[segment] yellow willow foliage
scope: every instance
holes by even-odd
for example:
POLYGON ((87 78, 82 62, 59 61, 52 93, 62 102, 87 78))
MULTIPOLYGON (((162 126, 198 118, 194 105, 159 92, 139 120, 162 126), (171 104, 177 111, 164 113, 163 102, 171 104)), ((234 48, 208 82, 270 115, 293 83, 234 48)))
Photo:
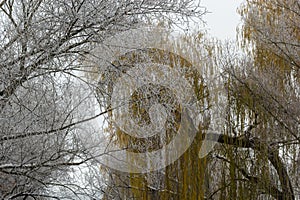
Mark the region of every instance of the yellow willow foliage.
MULTIPOLYGON (((271 143, 278 141, 287 141, 295 139, 294 135, 298 135, 299 119, 299 115, 292 113, 298 108, 289 109, 286 102, 292 102, 296 105, 299 100, 299 53, 300 31, 299 27, 300 21, 299 14, 300 12, 299 1, 287 0, 247 0, 245 4, 239 9, 239 11, 244 21, 240 34, 241 46, 247 50, 250 58, 253 58, 253 63, 243 69, 243 65, 238 66, 233 70, 228 79, 228 86, 230 106, 230 114, 227 121, 231 121, 231 125, 227 125, 229 134, 234 129, 238 135, 238 130, 245 130, 249 124, 253 124, 257 120, 259 121, 254 130, 251 131, 251 136, 260 138, 271 143)), ((271 191, 271 188, 264 188, 271 181, 276 187, 280 188, 276 174, 267 159, 268 152, 263 150, 259 152, 246 150, 238 150, 229 148, 224 151, 227 155, 229 172, 224 170, 225 177, 222 186, 226 188, 228 177, 232 180, 240 178, 236 172, 237 168, 246 169, 250 174, 259 175, 260 182, 253 184, 246 183, 243 185, 234 183, 222 192, 222 198, 227 199, 228 195, 234 199, 239 199, 238 196, 242 195, 241 191, 245 192, 244 199, 256 199, 258 194, 257 191, 262 189, 266 191, 271 191), (247 189, 254 192, 247 195, 247 189), (234 162, 238 167, 231 166, 234 162), (234 152, 238 152, 238 159, 234 152), (239 194, 233 192, 237 189, 239 194)), ((292 166, 295 170, 296 163, 292 163, 290 157, 294 162, 296 156, 299 151, 299 146, 287 143, 279 147, 282 158, 287 160, 287 165, 292 166)), ((291 178, 296 177, 295 172, 291 172, 291 178)))
MULTIPOLYGON (((258 76, 264 76, 268 73, 273 73, 276 78, 270 79, 270 84, 279 89, 280 95, 285 96, 291 96, 290 99, 297 99, 297 92, 300 81, 300 58, 299 60, 300 29, 299 25, 300 23, 300 12, 299 1, 289 0, 276 0, 272 1, 268 0, 247 0, 245 4, 240 7, 239 12, 244 21, 240 35, 243 47, 248 49, 254 59, 254 67, 258 76)), ((261 101, 264 101, 264 94, 260 94, 257 91, 257 84, 259 83, 249 79, 245 81, 243 85, 238 86, 235 95, 242 94, 240 100, 252 110, 256 110, 256 112, 262 113, 264 109, 259 105, 261 101)), ((277 98, 275 95, 271 98, 277 98)))
MULTIPOLYGON (((295 84, 299 83, 299 50, 300 34, 299 26, 300 22, 299 12, 300 13, 299 4, 297 7, 297 1, 291 0, 276 0, 272 1, 268 0, 247 0, 245 4, 240 7, 239 12, 242 17, 244 24, 240 33, 241 39, 241 44, 244 48, 248 48, 249 54, 250 52, 254 59, 254 66, 257 74, 261 74, 262 77, 264 73, 272 72, 277 76, 277 80, 270 80, 275 87, 279 88, 282 94, 287 96, 292 91, 286 87, 298 88, 295 84)), ((261 105, 261 101, 264 101, 264 94, 259 94, 255 81, 249 79, 244 82, 244 85, 240 85, 235 88, 235 97, 239 97, 239 103, 247 105, 250 110, 260 113, 261 120, 267 122, 271 122, 270 117, 267 117, 265 110, 261 105)))
MULTIPOLYGON (((259 194, 259 190, 265 186, 266 182, 259 182, 255 184, 251 181, 247 181, 247 180, 241 171, 247 171, 248 174, 253 175, 259 174, 259 177, 263 180, 267 182, 271 179, 269 173, 270 167, 267 161, 266 153, 255 152, 248 149, 241 149, 231 146, 224 145, 218 152, 227 160, 220 167, 221 172, 219 179, 214 183, 217 184, 220 191, 219 199, 239 199, 248 200, 256 199, 259 194)), ((228 135, 236 134, 237 136, 243 134, 243 130, 247 129, 247 124, 251 124, 253 119, 256 117, 254 112, 250 110, 246 104, 246 100, 232 96, 229 93, 228 100, 228 107, 226 119, 227 123, 224 125, 225 129, 224 133, 228 135)), ((246 92, 240 90, 239 96, 252 100, 246 92)), ((228 89, 237 92, 232 88, 233 84, 227 85, 228 89)), ((231 82, 233 81, 229 80, 227 81, 231 82)))
POLYGON ((250 48, 255 60, 256 66, 264 68, 273 67, 276 65, 283 73, 290 72, 294 65, 299 66, 299 51, 298 47, 300 39, 300 29, 299 25, 300 21, 299 15, 300 11, 296 1, 292 0, 276 0, 272 1, 268 0, 247 0, 245 4, 238 10, 244 21, 240 36, 241 36, 242 46, 250 48))
MULTIPOLYGON (((202 134, 198 134, 189 149, 174 163, 166 167, 166 169, 160 170, 159 181, 162 181, 160 188, 155 192, 151 191, 151 187, 147 181, 155 172, 151 172, 147 174, 130 174, 127 183, 130 187, 130 193, 134 199, 141 199, 145 200, 152 199, 178 199, 182 200, 197 199, 204 199, 204 191, 203 184, 205 173, 206 163, 206 159, 199 159, 198 155, 202 141, 202 134)), ((159 49, 150 48, 145 50, 130 52, 118 58, 113 64, 116 66, 132 66, 134 63, 143 62, 146 56, 152 62, 169 65, 170 67, 179 66, 181 67, 186 80, 188 80, 192 86, 196 97, 202 107, 207 103, 208 93, 202 77, 189 61, 174 53, 159 49)), ((119 128, 115 129, 117 137, 115 142, 129 151, 138 152, 149 152, 160 149, 171 141, 178 130, 180 125, 181 115, 182 110, 179 104, 172 109, 173 120, 165 122, 169 125, 166 131, 166 139, 162 143, 161 136, 157 135, 146 138, 135 138, 123 132, 119 128)), ((143 93, 144 89, 140 88, 132 94, 130 102, 130 108, 132 116, 140 119, 136 124, 150 123, 150 120, 147 108, 139 101, 144 98, 143 93)), ((162 101, 169 101, 176 98, 169 90, 161 86, 152 85, 151 87, 159 91, 156 93, 159 103, 165 103, 162 101)))
MULTIPOLYGON (((156 199, 167 200, 171 199, 186 200, 200 200, 204 199, 206 187, 204 183, 206 175, 207 158, 199 159, 199 151, 202 145, 203 137, 202 129, 205 130, 208 128, 199 126, 199 132, 186 152, 176 161, 165 168, 160 170, 142 174, 128 173, 102 169, 109 173, 107 186, 103 199, 110 199, 114 196, 118 196, 122 199, 136 199, 141 200, 156 199)), ((156 63, 167 65, 172 68, 179 67, 182 74, 192 87, 195 96, 198 103, 199 112, 202 113, 210 108, 211 97, 204 79, 216 72, 209 58, 202 55, 202 50, 206 51, 209 56, 213 56, 212 47, 203 43, 203 34, 200 33, 195 36, 182 36, 177 42, 167 39, 161 42, 160 48, 146 48, 130 51, 124 54, 118 54, 115 59, 111 64, 122 71, 118 71, 124 73, 137 63, 156 63), (198 47, 193 46, 197 43, 198 47)), ((113 142, 128 151, 137 153, 150 152, 160 149, 171 141, 177 133, 181 120, 182 106, 175 100, 176 98, 169 89, 158 85, 150 84, 147 86, 154 90, 158 103, 164 103, 162 101, 173 102, 172 112, 170 113, 173 117, 171 121, 166 120, 166 138, 162 139, 158 134, 147 138, 137 138, 127 134, 113 124, 114 119, 113 112, 108 112, 108 125, 105 130, 110 135, 113 142)), ((143 93, 145 88, 141 87, 132 93, 129 104, 129 108, 132 118, 136 118, 136 124, 140 125, 149 124, 150 120, 147 102, 143 93)), ((110 74, 101 74, 100 80, 108 81, 106 85, 97 92, 100 97, 109 101, 100 105, 107 109, 111 108, 110 96, 113 91, 114 83, 120 76, 117 71, 110 74), (103 95, 103 88, 107 91, 103 95)), ((99 80, 98 67, 97 60, 84 64, 94 66, 93 71, 86 76, 93 80, 99 80)), ((212 100, 219 100, 215 94, 212 100)))
POLYGON ((279 31, 277 26, 282 22, 280 16, 284 15, 287 22, 290 22, 290 25, 295 35, 299 39, 300 35, 299 34, 299 27, 296 26, 298 25, 291 22, 296 22, 298 16, 296 8, 293 8, 298 4, 294 1, 288 0, 276 0, 272 1, 268 0, 246 0, 246 3, 241 6, 238 11, 241 16, 244 21, 245 19, 245 24, 243 27, 242 36, 246 39, 251 40, 255 31, 259 31, 255 28, 253 23, 259 23, 264 22, 264 25, 274 31, 279 31))

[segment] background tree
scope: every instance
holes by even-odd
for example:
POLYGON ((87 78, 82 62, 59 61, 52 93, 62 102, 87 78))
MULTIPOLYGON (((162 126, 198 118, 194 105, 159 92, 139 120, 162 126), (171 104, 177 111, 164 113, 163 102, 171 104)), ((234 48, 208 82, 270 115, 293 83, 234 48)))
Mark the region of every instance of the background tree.
POLYGON ((261 198, 266 199, 295 199, 299 197, 299 177, 298 173, 299 165, 297 158, 299 154, 299 55, 299 1, 279 1, 249 0, 239 9, 244 23, 241 32, 241 44, 246 50, 247 56, 236 55, 236 50, 225 50, 225 56, 219 64, 224 66, 224 76, 230 104, 228 112, 226 130, 233 135, 238 136, 235 146, 249 149, 228 149, 223 157, 218 156, 229 168, 223 176, 224 181, 219 191, 222 197, 234 195, 234 198, 249 199, 261 198))

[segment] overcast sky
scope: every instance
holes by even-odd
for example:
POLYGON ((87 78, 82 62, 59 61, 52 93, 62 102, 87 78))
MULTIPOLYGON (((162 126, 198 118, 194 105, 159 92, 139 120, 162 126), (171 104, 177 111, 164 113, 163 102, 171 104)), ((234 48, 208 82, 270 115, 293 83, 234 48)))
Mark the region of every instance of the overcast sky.
POLYGON ((237 13, 236 11, 239 6, 243 1, 244 0, 201 0, 201 4, 206 7, 210 13, 209 13, 204 16, 204 20, 207 21, 207 26, 208 32, 211 36, 216 37, 223 40, 226 39, 235 39, 236 33, 236 28, 237 26, 240 22, 240 17, 237 13))

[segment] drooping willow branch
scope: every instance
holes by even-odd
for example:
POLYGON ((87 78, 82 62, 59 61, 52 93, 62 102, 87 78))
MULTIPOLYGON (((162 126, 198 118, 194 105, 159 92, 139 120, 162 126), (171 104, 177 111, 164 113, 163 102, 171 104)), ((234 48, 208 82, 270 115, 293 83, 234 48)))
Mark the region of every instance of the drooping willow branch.
POLYGON ((212 133, 208 133, 202 137, 204 140, 204 136, 207 140, 211 140, 224 144, 232 145, 236 147, 243 148, 250 148, 257 151, 266 153, 268 158, 268 159, 275 169, 278 175, 281 184, 282 192, 283 195, 280 195, 273 193, 271 195, 278 199, 289 200, 294 200, 295 198, 293 189, 290 178, 287 171, 286 167, 280 157, 277 149, 271 148, 271 146, 261 139, 256 137, 250 138, 245 135, 234 137, 236 136, 231 136, 222 134, 212 133))

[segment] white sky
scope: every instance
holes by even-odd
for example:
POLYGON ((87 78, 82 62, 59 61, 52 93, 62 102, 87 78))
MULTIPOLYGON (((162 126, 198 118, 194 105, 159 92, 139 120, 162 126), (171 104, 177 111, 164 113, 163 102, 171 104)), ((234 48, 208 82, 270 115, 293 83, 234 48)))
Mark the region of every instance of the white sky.
POLYGON ((224 40, 227 39, 235 39, 236 35, 236 28, 240 23, 240 17, 238 13, 237 14, 237 9, 239 6, 243 1, 244 0, 201 0, 201 5, 206 7, 210 13, 209 13, 204 16, 204 20, 207 22, 206 29, 208 29, 208 34, 213 37, 218 37, 216 38, 224 40))

